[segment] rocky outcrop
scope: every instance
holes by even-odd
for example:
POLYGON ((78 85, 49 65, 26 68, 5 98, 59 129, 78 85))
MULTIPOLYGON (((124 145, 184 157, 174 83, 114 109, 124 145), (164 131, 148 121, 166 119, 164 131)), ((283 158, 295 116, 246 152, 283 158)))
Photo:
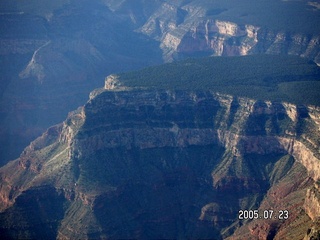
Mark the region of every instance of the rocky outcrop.
POLYGON ((308 189, 306 194, 304 206, 306 212, 311 219, 315 222, 319 222, 320 214, 320 194, 319 187, 316 183, 315 186, 312 188, 308 189))
POLYGON ((319 35, 315 35, 311 37, 300 34, 291 34, 284 31, 280 32, 276 32, 271 30, 264 30, 258 33, 258 40, 261 44, 257 44, 257 52, 264 52, 270 54, 278 54, 285 53, 293 55, 297 55, 299 56, 308 58, 314 60, 319 66, 319 49, 320 37, 319 35))
MULTIPOLYGON (((122 84, 119 80, 119 76, 113 74, 106 77, 105 82, 104 90, 112 90, 116 91, 127 90, 132 89, 132 88, 124 86, 122 86, 122 84)), ((98 89, 96 90, 100 93, 99 94, 103 91, 98 89)), ((94 93, 90 93, 90 95, 97 95, 94 93)))
POLYGON ((200 51, 207 52, 211 52, 212 54, 217 56, 226 55, 230 56, 235 55, 247 55, 257 42, 257 33, 260 28, 251 25, 239 26, 234 23, 225 21, 213 20, 208 19, 207 21, 199 22, 197 26, 192 27, 182 35, 181 32, 182 30, 178 29, 168 32, 163 39, 161 46, 164 49, 168 49, 170 53, 172 51, 184 54, 189 54, 200 51), (240 46, 227 43, 238 38, 243 38, 240 46))
MULTIPOLYGON (((318 109, 312 106, 304 107, 308 114, 291 114, 290 109, 300 109, 302 106, 230 96, 209 91, 184 91, 141 89, 126 89, 113 75, 105 79, 107 89, 95 90, 86 105, 71 113, 64 123, 51 128, 40 138, 33 142, 17 160, 0 169, 1 184, 0 192, 2 212, 0 218, 4 237, 13 232, 8 215, 22 214, 16 206, 24 199, 32 199, 33 189, 54 187, 53 196, 66 206, 63 219, 58 218, 60 223, 55 236, 62 238, 98 238, 104 236, 115 238, 142 237, 175 237, 180 235, 205 238, 217 236, 223 238, 232 235, 233 231, 246 238, 267 237, 277 232, 277 238, 290 235, 288 229, 298 224, 302 225, 295 232, 296 236, 303 236, 316 219, 319 202, 316 189, 311 187, 319 178, 319 161, 316 150, 303 139, 316 139, 319 133, 318 109), (255 221, 240 228, 240 223, 237 216, 239 209, 245 209, 254 205, 258 209, 290 210, 290 219, 263 221, 255 221), (315 128, 311 131, 296 128, 302 120, 315 128), (146 225, 151 227, 162 226, 151 232, 143 230, 146 225), (124 221, 129 226, 127 230, 119 232, 124 221), (173 222, 180 222, 184 228, 174 227, 173 222), (280 117, 270 125, 268 118, 280 117), (164 236, 162 229, 169 229, 164 236)), ((34 226, 46 220, 39 218, 37 222, 28 222, 31 230, 25 230, 24 235, 37 234, 34 226)))
POLYGON ((115 75, 110 75, 110 77, 109 75, 105 81, 105 89, 107 90, 111 90, 117 88, 119 88, 120 83, 117 79, 117 76, 115 75))

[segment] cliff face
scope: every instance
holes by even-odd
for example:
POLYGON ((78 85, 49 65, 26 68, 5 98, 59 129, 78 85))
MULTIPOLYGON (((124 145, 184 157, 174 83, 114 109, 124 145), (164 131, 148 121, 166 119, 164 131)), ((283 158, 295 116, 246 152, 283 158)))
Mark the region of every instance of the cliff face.
POLYGON ((166 57, 171 57, 170 54, 177 53, 181 55, 189 55, 195 52, 209 53, 218 56, 226 55, 224 56, 245 55, 251 54, 258 42, 258 30, 261 28, 251 25, 240 26, 232 22, 209 19, 208 20, 202 21, 193 26, 189 26, 183 30, 175 29, 167 33, 164 37, 161 43, 161 47, 167 55, 166 57), (180 32, 184 30, 184 34, 180 32))
MULTIPOLYGON (((284 54, 296 55, 308 58, 313 60, 319 64, 320 59, 319 42, 320 38, 319 31, 312 32, 307 33, 296 24, 296 28, 294 31, 287 25, 282 28, 276 25, 272 25, 273 20, 269 20, 269 23, 258 21, 254 18, 247 17, 251 9, 249 8, 244 10, 242 6, 231 6, 222 3, 200 4, 196 1, 182 1, 179 3, 165 3, 155 11, 140 29, 141 32, 156 39, 161 42, 160 46, 163 51, 163 56, 166 61, 170 61, 195 54, 223 56, 247 55, 255 53, 284 54), (234 11, 234 14, 225 13, 229 11, 234 11)), ((289 3, 288 6, 277 6, 280 8, 284 7, 283 18, 289 13, 291 7, 289 3)), ((280 22, 274 23, 281 25, 281 17, 277 16, 277 18, 280 22)), ((259 14, 259 9, 256 9, 252 15, 259 14)), ((296 15, 293 25, 301 16, 296 15)), ((273 7, 266 5, 265 10, 273 7)), ((264 19, 263 13, 260 19, 264 19)), ((274 2, 275 6, 280 3, 274 2)), ((301 6, 301 10, 306 6, 301 6)))
POLYGON ((320 212, 320 210, 319 187, 316 183, 315 186, 313 189, 308 189, 306 196, 305 204, 305 208, 307 213, 313 221, 319 220, 320 212))
POLYGON ((232 22, 208 19, 208 20, 199 22, 194 26, 177 28, 165 34, 161 43, 161 47, 164 51, 166 58, 171 59, 173 54, 176 53, 181 56, 185 55, 189 55, 195 52, 202 52, 218 56, 230 56, 245 55, 257 53, 278 54, 285 54, 296 55, 308 58, 313 60, 319 64, 319 49, 320 35, 315 35, 311 37, 301 34, 294 34, 283 31, 278 32, 273 30, 267 29, 252 25, 243 25, 232 22))
POLYGON ((50 238, 96 238, 100 237, 121 238, 175 238, 180 237, 203 238, 224 238, 231 235, 235 230, 247 237, 266 236, 279 231, 280 236, 290 236, 289 228, 295 225, 294 217, 302 219, 295 236, 305 236, 315 220, 311 212, 318 208, 319 202, 315 197, 320 191, 312 186, 320 177, 318 152, 319 128, 319 109, 315 107, 304 107, 304 115, 291 112, 302 107, 283 103, 257 101, 245 98, 238 98, 209 91, 188 91, 124 89, 115 76, 107 78, 106 86, 109 90, 95 90, 85 106, 71 113, 64 123, 51 128, 24 151, 18 160, 12 162, 0 170, 1 182, 1 232, 4 236, 13 237, 43 236, 37 226, 44 224, 51 227, 50 238), (260 209, 289 209, 291 219, 274 221, 255 220, 250 223, 238 221, 238 210, 251 208, 260 209), (36 220, 29 220, 26 216, 31 209, 22 204, 27 199, 33 199, 36 208, 41 208, 43 214, 36 220), (56 215, 47 220, 49 199, 56 199, 56 215), (24 220, 13 226, 11 221, 19 216, 24 220), (34 192, 42 192, 44 198, 35 198, 34 192))

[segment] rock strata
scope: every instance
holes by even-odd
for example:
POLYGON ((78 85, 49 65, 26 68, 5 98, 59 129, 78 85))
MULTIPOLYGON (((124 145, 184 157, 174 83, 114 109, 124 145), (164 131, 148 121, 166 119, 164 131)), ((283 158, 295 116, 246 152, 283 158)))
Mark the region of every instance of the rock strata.
MULTIPOLYGON (((114 76, 106 78, 106 89, 95 90, 86 105, 71 113, 64 123, 51 128, 29 146, 17 160, 0 169, 1 185, 1 233, 5 236, 20 237, 41 236, 35 225, 45 223, 45 218, 40 218, 35 222, 26 220, 30 228, 21 232, 22 226, 18 225, 18 231, 11 227, 10 216, 18 216, 24 208, 19 203, 33 197, 33 191, 45 191, 51 185, 51 194, 64 208, 64 214, 55 216, 59 224, 53 238, 97 238, 101 237, 122 238, 175 238, 179 236, 196 238, 231 237, 234 231, 247 239, 271 236, 278 229, 277 236, 290 236, 288 229, 295 225, 293 217, 298 218, 301 227, 296 229, 295 236, 304 236, 315 222, 319 206, 318 189, 312 187, 319 179, 319 160, 315 148, 304 139, 316 139, 319 133, 318 108, 306 106, 307 115, 291 115, 287 103, 260 101, 221 94, 210 91, 197 91, 137 89, 125 89, 114 76), (250 224, 240 222, 237 217, 239 209, 246 209, 252 206, 256 208, 289 209, 292 218, 281 221, 254 221, 250 224), (294 132, 294 128, 302 120, 315 127, 310 131, 294 132), (258 121, 262 116, 266 119, 282 115, 272 126, 266 121, 258 121), (143 226, 149 226, 153 231, 149 232, 143 226), (285 129, 293 129, 290 135, 285 129), (123 224, 128 225, 127 230, 122 228, 123 224), (177 227, 174 222, 182 225, 177 227)), ((35 200, 44 206, 48 200, 42 199, 35 200)), ((303 106, 290 105, 290 109, 298 109, 303 106)))

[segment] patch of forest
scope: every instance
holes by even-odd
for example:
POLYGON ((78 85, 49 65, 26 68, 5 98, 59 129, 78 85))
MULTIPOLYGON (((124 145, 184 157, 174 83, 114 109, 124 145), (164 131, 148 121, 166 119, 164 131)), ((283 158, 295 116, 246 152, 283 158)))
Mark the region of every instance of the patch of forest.
POLYGON ((320 68, 313 62, 296 56, 268 55, 249 55, 251 56, 227 57, 211 57, 192 59, 150 67, 141 70, 119 74, 120 81, 125 85, 131 87, 148 87, 161 89, 200 90, 212 90, 217 92, 263 100, 282 101, 286 101, 298 104, 307 104, 320 106, 320 68))

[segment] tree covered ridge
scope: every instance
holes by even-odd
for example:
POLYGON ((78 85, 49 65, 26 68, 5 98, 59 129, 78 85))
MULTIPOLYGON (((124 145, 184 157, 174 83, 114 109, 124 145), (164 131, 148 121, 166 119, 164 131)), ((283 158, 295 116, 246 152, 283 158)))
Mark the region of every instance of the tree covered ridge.
POLYGON ((268 55, 249 55, 251 56, 229 57, 210 57, 194 59, 189 59, 179 62, 170 63, 146 68, 141 70, 119 74, 120 81, 125 85, 131 87, 148 87, 162 89, 203 90, 211 90, 231 95, 263 100, 282 101, 286 101, 298 104, 304 104, 320 106, 320 68, 313 62, 296 56, 268 55))

